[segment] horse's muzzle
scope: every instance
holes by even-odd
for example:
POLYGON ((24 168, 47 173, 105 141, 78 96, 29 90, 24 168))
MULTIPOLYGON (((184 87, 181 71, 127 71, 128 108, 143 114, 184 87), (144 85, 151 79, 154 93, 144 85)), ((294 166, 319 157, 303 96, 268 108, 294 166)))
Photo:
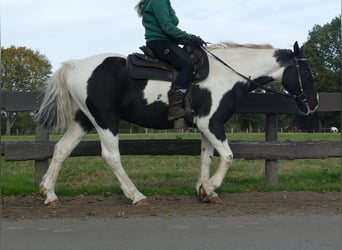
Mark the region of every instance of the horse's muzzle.
POLYGON ((318 94, 316 95, 311 95, 304 98, 296 98, 297 107, 298 107, 299 114, 305 115, 307 116, 314 113, 318 109, 319 105, 319 98, 318 94))

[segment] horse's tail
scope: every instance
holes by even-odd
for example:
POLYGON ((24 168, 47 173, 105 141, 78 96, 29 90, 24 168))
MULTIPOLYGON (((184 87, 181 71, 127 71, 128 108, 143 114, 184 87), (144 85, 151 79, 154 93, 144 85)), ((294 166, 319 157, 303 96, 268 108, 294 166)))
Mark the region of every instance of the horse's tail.
POLYGON ((72 98, 67 87, 66 80, 67 75, 73 67, 73 62, 69 62, 63 64, 51 77, 43 92, 44 96, 39 110, 36 115, 36 121, 40 124, 45 128, 55 130, 53 131, 63 130, 68 127, 69 123, 72 121, 73 117, 72 98))

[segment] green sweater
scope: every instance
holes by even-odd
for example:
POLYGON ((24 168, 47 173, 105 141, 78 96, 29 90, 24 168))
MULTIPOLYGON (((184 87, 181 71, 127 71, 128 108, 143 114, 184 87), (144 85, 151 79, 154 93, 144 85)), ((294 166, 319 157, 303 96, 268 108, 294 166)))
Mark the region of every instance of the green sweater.
POLYGON ((145 28, 145 38, 147 42, 155 40, 173 40, 181 44, 190 39, 190 35, 183 31, 177 27, 179 21, 173 8, 171 7, 170 0, 146 0, 141 3, 142 17, 142 23, 145 28))

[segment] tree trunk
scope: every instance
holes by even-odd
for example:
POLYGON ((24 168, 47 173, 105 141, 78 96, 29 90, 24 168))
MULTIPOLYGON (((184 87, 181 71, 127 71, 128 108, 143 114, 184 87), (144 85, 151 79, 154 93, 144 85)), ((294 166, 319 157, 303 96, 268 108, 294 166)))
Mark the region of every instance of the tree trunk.
POLYGON ((15 122, 16 118, 16 117, 15 113, 11 112, 8 112, 6 118, 6 135, 9 136, 11 135, 11 130, 15 122))
POLYGON ((248 125, 248 132, 252 133, 253 131, 253 126, 252 122, 249 122, 248 125))
POLYGON ((10 119, 11 118, 7 117, 6 122, 6 133, 5 131, 6 136, 10 136, 11 134, 11 126, 10 119))

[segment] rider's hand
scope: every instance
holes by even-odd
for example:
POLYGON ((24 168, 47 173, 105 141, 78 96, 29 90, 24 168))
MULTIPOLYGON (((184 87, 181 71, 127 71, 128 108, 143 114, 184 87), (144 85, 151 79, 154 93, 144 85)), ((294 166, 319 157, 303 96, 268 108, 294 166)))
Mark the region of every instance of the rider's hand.
POLYGON ((191 35, 190 38, 190 42, 193 46, 200 47, 205 46, 207 44, 203 39, 198 36, 194 35, 191 35))

